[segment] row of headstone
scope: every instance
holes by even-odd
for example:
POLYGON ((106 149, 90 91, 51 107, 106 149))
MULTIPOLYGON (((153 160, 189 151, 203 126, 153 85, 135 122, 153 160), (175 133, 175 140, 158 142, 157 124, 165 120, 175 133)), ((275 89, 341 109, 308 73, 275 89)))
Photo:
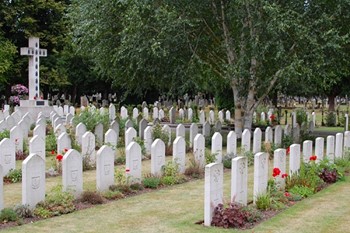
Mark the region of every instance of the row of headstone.
MULTIPOLYGON (((204 225, 210 227, 215 207, 219 204, 223 204, 223 164, 218 162, 207 165, 205 168, 205 189, 204 212, 204 225)), ((231 180, 231 201, 243 205, 247 205, 248 199, 248 162, 247 157, 242 156, 232 159, 231 180)), ((254 177, 253 198, 254 204, 258 196, 267 192, 269 164, 269 157, 267 153, 263 152, 259 152, 254 154, 254 177)), ((312 141, 308 140, 303 142, 302 159, 300 144, 293 144, 290 146, 289 167, 288 175, 290 176, 299 172, 301 164, 301 159, 305 162, 310 162, 310 158, 313 153, 313 148, 312 141)), ((346 130, 345 134, 339 133, 334 136, 327 136, 327 145, 326 156, 330 161, 343 156, 343 150, 350 150, 350 132, 346 130)), ((273 167, 280 169, 280 175, 274 177, 277 187, 283 190, 285 186, 285 180, 282 175, 287 174, 286 149, 276 149, 274 153, 273 167)), ((315 141, 315 148, 314 153, 317 157, 316 163, 324 159, 324 138, 318 137, 315 141)))

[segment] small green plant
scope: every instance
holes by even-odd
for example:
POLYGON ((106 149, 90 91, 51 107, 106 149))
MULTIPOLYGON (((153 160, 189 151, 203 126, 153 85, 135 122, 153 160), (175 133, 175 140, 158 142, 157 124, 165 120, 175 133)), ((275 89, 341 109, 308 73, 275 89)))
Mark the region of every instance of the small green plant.
POLYGON ((186 176, 190 176, 194 178, 203 178, 204 174, 204 168, 200 166, 200 164, 196 162, 194 158, 190 158, 190 162, 188 167, 186 168, 185 173, 186 176))
POLYGON ((301 196, 302 197, 308 197, 314 194, 314 190, 308 187, 304 186, 299 186, 297 185, 288 190, 290 194, 291 193, 296 194, 301 196))
POLYGON ((20 218, 29 218, 34 216, 33 212, 29 207, 29 205, 16 205, 14 209, 14 210, 20 218))
POLYGON ((144 142, 145 141, 140 138, 141 137, 136 137, 135 136, 134 141, 139 144, 141 148, 141 152, 144 157, 146 154, 146 150, 144 142))
POLYGON ((132 190, 139 191, 144 189, 143 185, 139 183, 134 183, 130 185, 130 187, 132 190))
POLYGON ((0 141, 4 139, 5 138, 10 138, 10 131, 9 130, 5 130, 1 132, 0 133, 0 141))
POLYGON ((51 211, 42 206, 39 206, 35 208, 34 211, 34 215, 38 217, 46 219, 47 218, 49 218, 53 216, 51 212, 49 212, 51 211))
POLYGON ((122 193, 123 195, 127 195, 130 194, 135 193, 135 190, 132 190, 128 184, 119 184, 115 185, 111 185, 109 188, 109 190, 114 191, 118 191, 122 193))
POLYGON ((48 134, 45 139, 46 151, 55 151, 57 147, 57 145, 56 136, 53 134, 48 134))
POLYGON ((113 191, 109 190, 107 191, 102 194, 104 198, 108 199, 109 200, 113 200, 122 198, 125 196, 119 191, 113 191))
POLYGON ((252 151, 246 151, 248 152, 244 152, 243 156, 247 157, 248 161, 248 166, 250 166, 254 164, 254 155, 252 151))
POLYGON ((307 114, 305 110, 304 109, 300 109, 300 108, 296 110, 296 120, 300 127, 303 124, 301 123, 305 123, 303 122, 307 123, 307 114))
POLYGON ((147 176, 149 177, 145 177, 142 182, 144 187, 146 188, 157 189, 160 184, 160 179, 159 177, 151 176, 147 176))
POLYGON ((16 212, 13 209, 9 208, 3 208, 5 209, 1 210, 0 215, 0 222, 5 222, 16 221, 18 220, 18 216, 16 212))
POLYGON ((163 175, 161 179, 161 183, 167 185, 172 185, 177 184, 183 182, 183 180, 181 176, 179 175, 178 170, 179 172, 179 167, 177 163, 172 161, 169 161, 166 165, 162 167, 162 173, 163 175))
POLYGON ((87 111, 82 111, 81 114, 75 116, 73 122, 74 125, 76 125, 81 122, 82 123, 85 125, 88 131, 94 132, 94 130, 97 124, 102 123, 103 125, 103 127, 106 131, 109 127, 109 117, 108 113, 101 114, 99 110, 94 110, 91 108, 87 111))
POLYGON ((163 130, 162 129, 161 125, 159 124, 157 124, 153 127, 152 132, 152 136, 153 142, 154 140, 159 138, 160 139, 165 143, 167 143, 169 141, 169 137, 168 133, 163 130))
POLYGON ((256 198, 256 203, 255 201, 256 207, 257 209, 262 210, 266 210, 270 208, 271 206, 271 197, 269 192, 261 194, 259 194, 256 198))
POLYGON ((10 183, 14 183, 21 182, 22 180, 22 170, 20 169, 11 169, 8 174, 4 177, 4 182, 10 183))
POLYGON ((236 157, 237 156, 233 153, 229 153, 231 154, 227 154, 223 156, 223 164, 225 168, 231 169, 232 163, 232 159, 236 157))
POLYGON ((206 150, 205 153, 206 164, 208 164, 212 163, 216 161, 216 157, 217 153, 212 154, 211 152, 206 150))

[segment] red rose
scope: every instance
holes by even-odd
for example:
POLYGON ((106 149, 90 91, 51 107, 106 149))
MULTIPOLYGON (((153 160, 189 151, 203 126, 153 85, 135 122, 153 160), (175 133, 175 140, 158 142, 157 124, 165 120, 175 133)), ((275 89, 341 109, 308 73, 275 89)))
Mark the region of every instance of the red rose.
POLYGON ((286 192, 283 194, 287 197, 290 197, 291 196, 290 193, 286 192))
POLYGON ((63 158, 64 157, 60 154, 59 153, 56 157, 56 159, 60 162, 63 158))
POLYGON ((36 98, 38 97, 34 96, 34 100, 36 100, 36 98))
POLYGON ((275 119, 275 118, 274 114, 271 114, 270 117, 271 121, 274 121, 275 119))
POLYGON ((53 156, 55 154, 55 150, 52 150, 51 153, 53 156))
POLYGON ((290 152, 290 147, 287 147, 286 152, 287 156, 290 152))
POLYGON ((282 174, 282 178, 284 178, 288 177, 288 174, 282 174))
POLYGON ((310 158, 310 161, 316 161, 317 160, 317 156, 315 155, 311 155, 313 156, 310 156, 309 160, 310 158))
POLYGON ((130 169, 128 168, 126 168, 126 173, 130 172, 130 169))
POLYGON ((69 150, 66 148, 64 148, 64 152, 67 152, 69 150))
POLYGON ((279 168, 274 168, 273 171, 273 177, 275 177, 279 175, 280 175, 281 172, 279 168))

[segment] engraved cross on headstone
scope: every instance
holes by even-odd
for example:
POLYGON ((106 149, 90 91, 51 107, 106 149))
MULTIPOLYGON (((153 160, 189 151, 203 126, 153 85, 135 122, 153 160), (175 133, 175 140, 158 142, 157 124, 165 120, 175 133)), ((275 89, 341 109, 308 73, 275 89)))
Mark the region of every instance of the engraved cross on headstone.
POLYGON ((39 70, 39 58, 42 57, 46 57, 47 55, 47 50, 45 49, 40 49, 39 46, 39 38, 34 37, 30 37, 29 40, 29 47, 22 47, 20 53, 21 55, 25 55, 29 56, 28 74, 29 82, 29 100, 31 100, 39 98, 40 94, 39 70))

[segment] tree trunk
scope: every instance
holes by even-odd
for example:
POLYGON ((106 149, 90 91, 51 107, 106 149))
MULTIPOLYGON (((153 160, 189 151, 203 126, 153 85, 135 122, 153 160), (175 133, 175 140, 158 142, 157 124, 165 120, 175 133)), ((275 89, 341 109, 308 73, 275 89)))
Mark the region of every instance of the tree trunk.
POLYGON ((331 95, 328 95, 328 101, 329 105, 328 110, 329 112, 334 111, 335 111, 335 97, 332 93, 331 95))
POLYGON ((235 116, 234 120, 235 128, 235 132, 237 136, 237 138, 241 138, 242 132, 242 111, 240 105, 236 105, 235 108, 235 116))

